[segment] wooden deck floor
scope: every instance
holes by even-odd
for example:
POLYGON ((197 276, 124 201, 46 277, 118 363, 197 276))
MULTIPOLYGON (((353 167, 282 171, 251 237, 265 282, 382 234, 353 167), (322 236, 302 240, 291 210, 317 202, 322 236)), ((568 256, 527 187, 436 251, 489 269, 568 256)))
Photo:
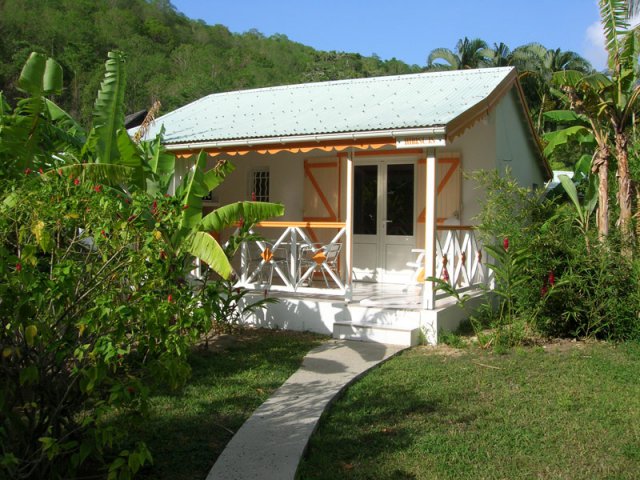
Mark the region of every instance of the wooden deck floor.
MULTIPOLYGON (((394 309, 405 309, 418 310, 422 309, 422 285, 407 285, 361 282, 354 282, 352 286, 353 289, 351 303, 372 307, 378 307, 394 309)), ((312 294, 300 292, 299 293, 270 291, 267 295, 277 298, 306 299, 322 299, 336 301, 344 301, 344 296, 335 295, 312 294)), ((455 302, 454 298, 448 297, 436 299, 436 308, 447 306, 455 302)))

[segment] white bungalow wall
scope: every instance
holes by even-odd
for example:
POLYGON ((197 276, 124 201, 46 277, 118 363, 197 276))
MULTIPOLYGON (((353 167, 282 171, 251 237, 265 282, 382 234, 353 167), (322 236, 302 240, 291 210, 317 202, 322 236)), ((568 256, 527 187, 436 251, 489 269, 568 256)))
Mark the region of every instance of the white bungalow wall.
MULTIPOLYGON (((253 153, 241 156, 229 156, 228 160, 235 166, 235 170, 228 177, 217 189, 216 193, 221 204, 244 200, 251 200, 250 173, 257 168, 268 168, 270 180, 270 201, 285 204, 285 214, 277 220, 301 221, 303 213, 302 199, 303 195, 303 187, 304 167, 300 156, 286 152, 274 155, 264 155, 253 153)), ((208 168, 212 168, 219 156, 209 160, 208 168)))
POLYGON ((503 98, 496 107, 496 166, 502 174, 509 168, 511 175, 524 187, 542 187, 545 181, 540 161, 535 152, 536 148, 516 92, 513 88, 510 93, 503 98))

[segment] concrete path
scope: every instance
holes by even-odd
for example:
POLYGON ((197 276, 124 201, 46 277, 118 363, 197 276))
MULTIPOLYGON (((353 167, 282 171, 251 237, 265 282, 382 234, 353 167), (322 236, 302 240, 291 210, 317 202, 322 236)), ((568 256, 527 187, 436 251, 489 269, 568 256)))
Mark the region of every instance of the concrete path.
POLYGON ((321 415, 338 393, 369 369, 406 348, 398 346, 340 340, 333 340, 311 351, 304 359, 301 367, 264 403, 254 412, 233 437, 207 476, 207 480, 281 480, 294 479, 298 465, 306 449, 309 438, 315 430, 321 415))

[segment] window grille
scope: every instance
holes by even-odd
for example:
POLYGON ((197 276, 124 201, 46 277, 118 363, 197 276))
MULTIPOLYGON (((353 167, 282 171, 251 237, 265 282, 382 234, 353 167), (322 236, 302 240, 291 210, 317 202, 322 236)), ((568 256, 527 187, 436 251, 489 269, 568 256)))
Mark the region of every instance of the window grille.
POLYGON ((268 169, 258 169, 251 172, 250 191, 251 197, 253 201, 270 202, 270 178, 268 169))

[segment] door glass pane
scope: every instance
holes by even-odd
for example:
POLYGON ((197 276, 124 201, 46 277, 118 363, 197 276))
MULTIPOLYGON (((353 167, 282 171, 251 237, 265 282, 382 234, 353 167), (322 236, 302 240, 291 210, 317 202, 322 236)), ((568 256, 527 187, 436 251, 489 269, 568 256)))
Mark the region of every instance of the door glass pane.
POLYGON ((377 165, 362 165, 354 167, 354 213, 353 230, 354 234, 377 235, 377 203, 378 169, 377 165))
POLYGON ((387 208, 386 216, 387 220, 387 235, 408 236, 413 236, 414 224, 414 166, 411 164, 406 164, 394 165, 391 164, 387 166, 387 208))

